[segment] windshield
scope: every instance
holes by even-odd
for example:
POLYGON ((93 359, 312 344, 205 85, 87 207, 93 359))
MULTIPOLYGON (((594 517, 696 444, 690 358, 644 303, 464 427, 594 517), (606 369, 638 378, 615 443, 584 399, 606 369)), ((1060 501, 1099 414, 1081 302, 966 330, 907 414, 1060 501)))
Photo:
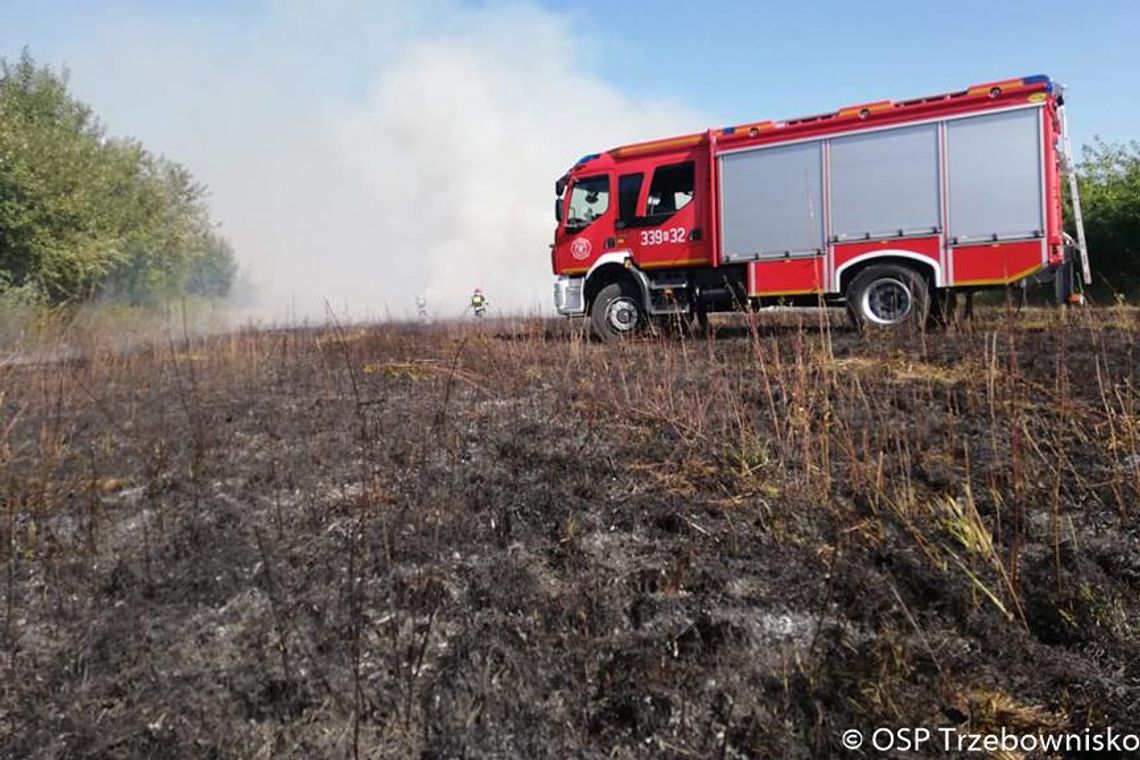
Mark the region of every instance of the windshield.
POLYGON ((572 189, 569 200, 566 227, 572 229, 582 229, 607 212, 609 205, 609 188, 608 179, 606 175, 578 179, 572 189))

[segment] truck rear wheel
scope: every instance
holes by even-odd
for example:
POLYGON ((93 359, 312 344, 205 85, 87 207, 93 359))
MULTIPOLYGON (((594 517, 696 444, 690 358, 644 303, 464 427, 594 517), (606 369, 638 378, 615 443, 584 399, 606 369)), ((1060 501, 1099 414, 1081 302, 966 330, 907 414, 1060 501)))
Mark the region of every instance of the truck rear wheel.
POLYGON ((880 264, 871 266, 861 272, 850 285, 847 295, 848 311, 858 327, 865 329, 917 329, 925 324, 930 310, 930 295, 928 282, 911 268, 893 264, 880 264))
POLYGON ((604 342, 612 342, 634 334, 646 324, 646 316, 641 305, 639 295, 633 285, 617 281, 602 288, 594 299, 591 309, 591 322, 595 335, 604 342))

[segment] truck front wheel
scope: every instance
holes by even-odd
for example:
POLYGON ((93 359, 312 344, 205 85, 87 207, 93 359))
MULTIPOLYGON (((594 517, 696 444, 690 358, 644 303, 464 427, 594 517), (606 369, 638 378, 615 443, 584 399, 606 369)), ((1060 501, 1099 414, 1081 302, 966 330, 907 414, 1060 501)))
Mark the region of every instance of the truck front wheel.
POLYGON ((892 264, 881 264, 868 267, 855 278, 848 289, 847 298, 848 311, 857 325, 863 329, 918 328, 925 324, 930 308, 930 297, 929 286, 923 277, 908 267, 892 264))
POLYGON ((618 282, 609 284, 600 290, 593 302, 591 309, 591 321, 594 333, 604 342, 612 342, 633 334, 646 323, 646 319, 636 289, 630 284, 618 282))

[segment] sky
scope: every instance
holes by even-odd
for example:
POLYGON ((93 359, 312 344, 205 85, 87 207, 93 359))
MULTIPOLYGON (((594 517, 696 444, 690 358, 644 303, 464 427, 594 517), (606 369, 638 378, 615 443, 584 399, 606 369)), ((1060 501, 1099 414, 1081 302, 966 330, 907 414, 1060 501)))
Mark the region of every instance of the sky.
POLYGON ((266 320, 319 316, 328 308, 356 318, 411 316, 416 295, 425 295, 437 316, 458 316, 472 287, 484 287, 495 310, 550 310, 553 180, 580 156, 626 142, 768 118, 788 118, 881 99, 906 99, 1022 75, 1047 73, 1066 85, 1074 142, 1140 140, 1140 101, 1129 93, 1140 67, 1132 50, 1140 3, 978 2, 718 2, 464 2, 460 0, 188 0, 0 1, 0 55, 13 59, 25 45, 39 62, 69 68, 74 94, 92 105, 112 135, 137 137, 149 148, 184 164, 209 187, 213 214, 234 244, 266 320))
POLYGON ((1123 0, 1074 2, 987 0, 881 2, 876 0, 807 2, 720 2, 704 13, 692 13, 697 4, 665 0, 651 4, 590 1, 573 3, 574 27, 597 43, 600 75, 622 90, 654 96, 667 93, 695 109, 733 123, 764 118, 786 118, 835 110, 839 107, 884 99, 899 100, 962 89, 968 85, 1032 74, 1047 74, 1068 87, 1071 105, 1069 117, 1075 140, 1083 144, 1096 135, 1115 141, 1140 139, 1140 101, 1128 92, 1140 72, 1135 33, 1140 26, 1140 3, 1123 0))

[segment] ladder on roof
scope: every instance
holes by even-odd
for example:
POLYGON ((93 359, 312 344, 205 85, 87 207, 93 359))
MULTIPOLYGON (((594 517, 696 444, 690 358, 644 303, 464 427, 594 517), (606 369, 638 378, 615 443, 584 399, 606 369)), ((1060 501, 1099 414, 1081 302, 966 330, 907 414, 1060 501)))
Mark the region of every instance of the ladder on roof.
POLYGON ((1077 234, 1077 246, 1080 258, 1082 277, 1084 285, 1090 285, 1092 281, 1080 197, 1074 159, 1073 158, 1065 108, 1062 104, 1058 109, 1061 121, 1063 140, 1063 151, 1066 171, 1069 181, 1070 193, 1074 214, 1074 222, 1077 234))

